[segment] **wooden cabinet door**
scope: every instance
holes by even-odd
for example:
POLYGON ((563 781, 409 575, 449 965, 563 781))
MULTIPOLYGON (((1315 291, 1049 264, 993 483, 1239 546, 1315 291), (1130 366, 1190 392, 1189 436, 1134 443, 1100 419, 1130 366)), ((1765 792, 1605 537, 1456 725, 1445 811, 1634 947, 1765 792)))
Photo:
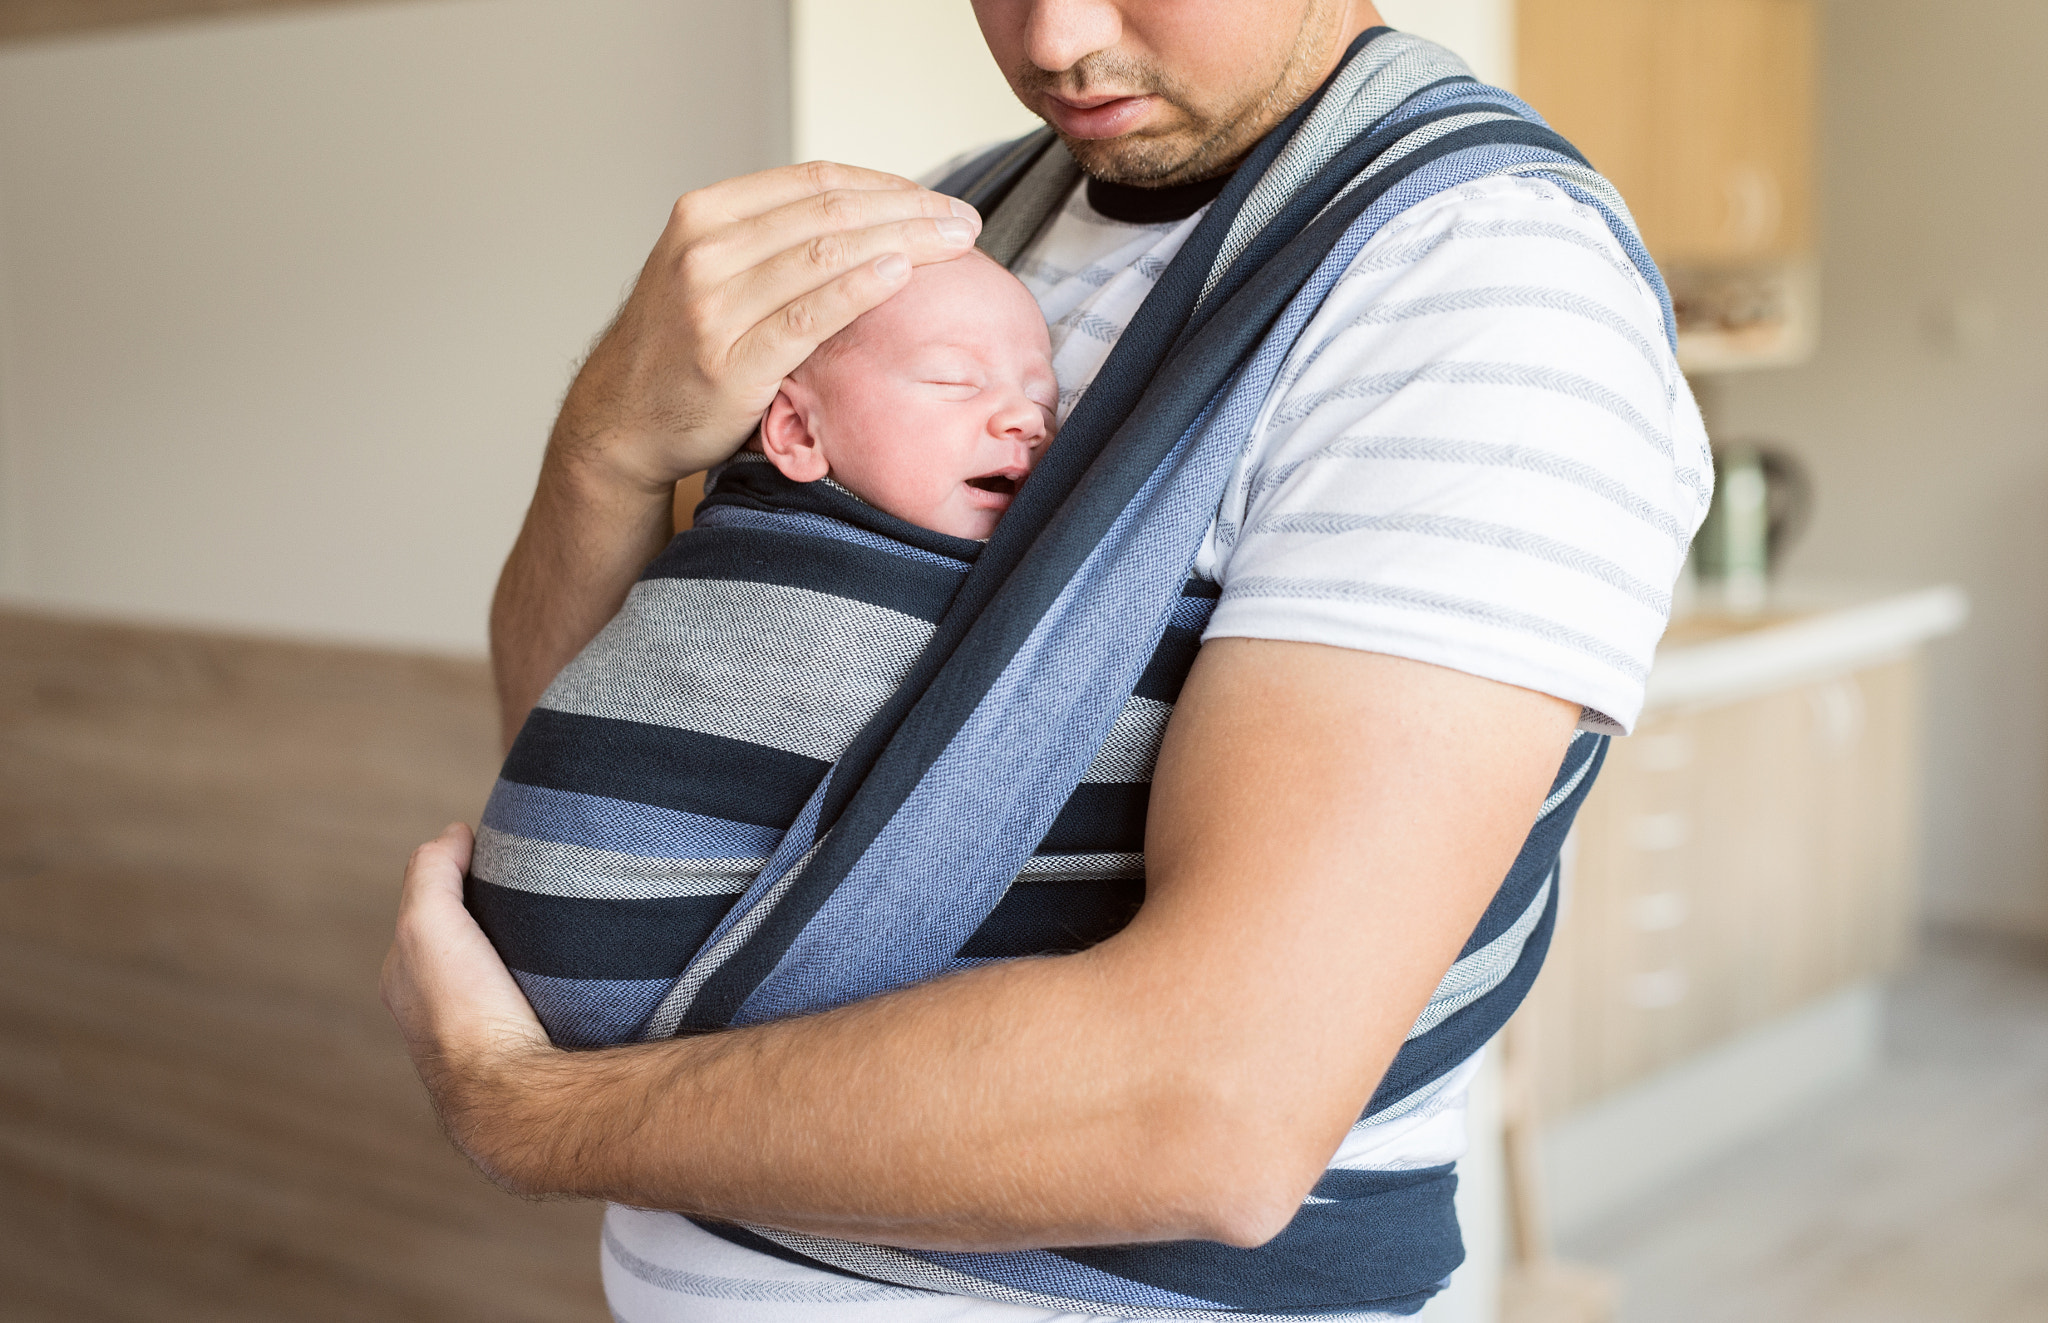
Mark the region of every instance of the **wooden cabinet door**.
POLYGON ((1913 880, 1918 858, 1919 683, 1917 661, 1904 660, 1722 706, 1648 716, 1635 736, 1614 742, 1606 768, 1580 816, 1568 865, 1567 906, 1530 1010, 1541 1045, 1541 1106, 1550 1115, 1563 1114, 1835 991, 1894 968, 1907 950, 1914 914, 1913 880))
POLYGON ((1523 96, 1617 185, 1633 210, 1652 253, 1664 264, 1715 268, 1738 267, 1801 256, 1811 251, 1816 22, 1812 0, 1519 0, 1518 81, 1523 96))

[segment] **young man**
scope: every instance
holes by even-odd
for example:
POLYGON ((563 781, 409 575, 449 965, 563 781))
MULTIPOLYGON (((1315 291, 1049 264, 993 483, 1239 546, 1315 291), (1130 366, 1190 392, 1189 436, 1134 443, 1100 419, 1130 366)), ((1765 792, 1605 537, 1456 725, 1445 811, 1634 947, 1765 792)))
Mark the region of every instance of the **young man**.
MULTIPOLYGON (((1055 1318, 1036 1306, 918 1292, 816 1269, 759 1237, 736 1244, 654 1208, 843 1241, 966 1253, 1154 1243, 1261 1247, 1292 1224, 1342 1145, 1354 1168, 1391 1173, 1455 1158, 1465 1072, 1451 1071, 1398 1119, 1360 1139, 1359 1117, 1523 848, 1577 728, 1622 731, 1633 721, 1685 545, 1705 506, 1704 435, 1666 345, 1656 298, 1593 210, 1549 182, 1501 176, 1422 200, 1368 242, 1295 345, 1200 559, 1224 594, 1173 714, 1150 793, 1144 909, 1122 934, 1082 954, 991 966, 805 1018, 579 1056, 553 1052, 459 899, 467 835, 457 828, 414 856, 385 989, 450 1133, 493 1177, 514 1190, 611 1198, 606 1280, 622 1318, 1055 1318)), ((972 210, 888 176, 814 164, 731 180, 681 199, 634 292, 570 392, 494 609, 494 653, 508 731, 612 611, 668 534, 668 492, 745 441, 783 378, 817 343, 901 286, 912 264, 945 259, 975 241, 972 210)), ((1339 0, 978 0, 976 10, 998 64, 1093 178, 1036 238, 1017 267, 1053 319, 1064 414, 1122 333, 1223 175, 1327 77, 1376 11, 1339 0)), ((1237 1313, 1284 1312, 1278 1285, 1233 1301, 1237 1313)), ((1101 1315, 1212 1317, 1103 1306, 1101 1315)))

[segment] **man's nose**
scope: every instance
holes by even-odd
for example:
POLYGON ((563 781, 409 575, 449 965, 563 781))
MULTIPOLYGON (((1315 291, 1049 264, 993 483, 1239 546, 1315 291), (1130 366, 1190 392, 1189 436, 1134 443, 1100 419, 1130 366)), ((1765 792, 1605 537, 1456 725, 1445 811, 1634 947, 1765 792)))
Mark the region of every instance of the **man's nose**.
POLYGON ((1036 67, 1053 73, 1068 70, 1087 56, 1115 46, 1121 35, 1121 15, 1112 0, 1033 0, 1027 20, 1026 53, 1036 67))

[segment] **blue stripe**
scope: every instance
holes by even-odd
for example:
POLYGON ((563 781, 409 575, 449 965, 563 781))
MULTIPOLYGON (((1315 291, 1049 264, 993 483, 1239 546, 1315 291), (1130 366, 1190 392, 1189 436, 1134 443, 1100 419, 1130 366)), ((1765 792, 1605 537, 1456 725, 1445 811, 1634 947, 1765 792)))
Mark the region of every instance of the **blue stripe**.
POLYGON ((771 853, 782 834, 781 829, 602 796, 535 786, 499 779, 483 812, 482 823, 496 830, 533 839, 664 859, 761 859, 771 853))
POLYGON ((1205 628, 1218 603, 1216 598, 1183 595, 1175 604, 1168 622, 1168 628, 1197 631, 1205 628))
POLYGON ((573 980, 514 970, 513 976, 558 1046, 566 1048, 597 1047, 628 1040, 667 990, 673 979, 665 978, 633 980, 573 980))
POLYGON ((729 527, 795 533, 829 538, 870 549, 883 551, 914 561, 964 572, 969 568, 966 562, 929 552, 822 515, 804 511, 761 511, 733 505, 714 505, 694 519, 694 527, 729 527))

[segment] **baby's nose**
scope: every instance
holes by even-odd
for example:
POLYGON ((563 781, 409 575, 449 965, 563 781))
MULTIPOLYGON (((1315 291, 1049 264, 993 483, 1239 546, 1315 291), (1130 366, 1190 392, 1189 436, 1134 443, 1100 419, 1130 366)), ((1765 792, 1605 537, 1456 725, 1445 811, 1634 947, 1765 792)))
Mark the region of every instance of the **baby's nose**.
POLYGON ((991 418, 991 431, 998 436, 1020 440, 1034 445, 1043 441, 1048 433, 1043 408, 1026 397, 1021 396, 1006 402, 991 418))

